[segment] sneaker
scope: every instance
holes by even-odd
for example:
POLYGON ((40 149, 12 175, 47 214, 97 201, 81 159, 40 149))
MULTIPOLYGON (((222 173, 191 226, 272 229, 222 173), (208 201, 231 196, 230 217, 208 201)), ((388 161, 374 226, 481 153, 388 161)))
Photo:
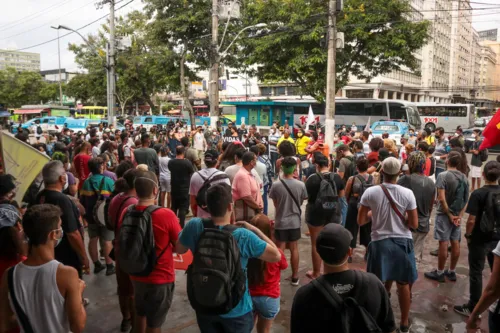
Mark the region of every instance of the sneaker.
POLYGON ((468 303, 466 303, 466 304, 454 306, 454 311, 464 316, 469 317, 472 311, 472 309, 470 308, 468 303))
POLYGON ((410 331, 411 325, 409 326, 400 326, 400 327, 397 331, 397 333, 409 333, 410 331))
POLYGON ((449 280, 453 282, 457 281, 457 279, 456 272, 452 272, 448 270, 446 270, 444 274, 445 274, 445 275, 448 279, 449 280))
POLYGON ((299 278, 292 278, 291 281, 291 285, 294 286, 298 286, 299 284, 299 278))
POLYGON ((120 326, 120 331, 123 332, 129 332, 132 327, 130 319, 123 319, 120 326))
POLYGON ((430 255, 435 256, 437 257, 438 255, 439 250, 437 249, 435 250, 430 251, 430 255))
POLYGON ((95 264, 94 269, 94 274, 98 274, 99 273, 105 269, 106 269, 106 266, 104 265, 99 261, 95 264))
POLYGON ((427 272, 424 275, 426 278, 434 280, 440 282, 445 282, 445 274, 443 273, 439 274, 436 269, 435 271, 427 272))
POLYGON ((109 276, 115 274, 116 270, 114 265, 110 264, 112 265, 105 265, 107 266, 106 269, 106 276, 109 276))

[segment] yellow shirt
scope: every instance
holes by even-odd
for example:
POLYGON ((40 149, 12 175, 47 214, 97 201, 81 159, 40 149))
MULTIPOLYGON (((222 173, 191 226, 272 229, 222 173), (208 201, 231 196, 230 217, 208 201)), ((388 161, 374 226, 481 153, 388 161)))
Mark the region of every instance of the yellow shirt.
POLYGON ((427 136, 425 139, 425 140, 428 144, 430 147, 435 141, 435 137, 433 136, 427 136))
POLYGON ((277 143, 277 147, 279 147, 280 144, 284 141, 288 141, 293 144, 295 143, 293 139, 290 137, 289 136, 286 140, 284 137, 285 136, 281 136, 277 143))
POLYGON ((298 156, 299 155, 306 155, 307 153, 305 150, 305 149, 308 145, 311 139, 310 137, 304 135, 300 138, 297 138, 295 144, 298 156))

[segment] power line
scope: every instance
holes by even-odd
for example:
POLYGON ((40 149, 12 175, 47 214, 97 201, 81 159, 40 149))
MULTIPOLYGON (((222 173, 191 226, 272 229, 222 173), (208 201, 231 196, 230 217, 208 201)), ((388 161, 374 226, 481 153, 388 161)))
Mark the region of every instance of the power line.
MULTIPOLYGON (((47 44, 51 42, 56 41, 59 39, 55 38, 50 40, 34 45, 18 49, 12 51, 21 51, 29 49, 43 45, 47 44)), ((76 31, 78 31, 98 22, 99 21, 110 16, 107 14, 75 30, 76 31)), ((116 11, 117 11, 123 8, 134 1, 135 0, 130 0, 130 1, 115 10, 116 11)), ((60 36, 59 38, 65 37, 74 33, 73 31, 72 31, 60 36)))

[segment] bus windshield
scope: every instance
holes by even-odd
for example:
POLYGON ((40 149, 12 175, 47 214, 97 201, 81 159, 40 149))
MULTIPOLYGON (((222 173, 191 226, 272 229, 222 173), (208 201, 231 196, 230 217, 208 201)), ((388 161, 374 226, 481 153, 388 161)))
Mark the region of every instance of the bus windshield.
POLYGON ((383 124, 379 124, 381 125, 376 125, 373 129, 373 131, 377 131, 390 133, 399 132, 400 130, 399 126, 395 125, 383 124))

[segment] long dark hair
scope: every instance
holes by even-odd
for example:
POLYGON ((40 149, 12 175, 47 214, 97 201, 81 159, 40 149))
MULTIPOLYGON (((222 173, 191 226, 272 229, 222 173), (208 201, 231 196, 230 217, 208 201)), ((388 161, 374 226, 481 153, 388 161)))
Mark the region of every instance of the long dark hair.
POLYGON ((454 151, 457 152, 461 155, 461 159, 460 163, 457 167, 457 171, 458 170, 468 177, 470 169, 467 163, 467 158, 462 148, 453 148, 449 151, 452 152, 454 151))
MULTIPOLYGON (((256 258, 252 258, 248 260, 247 271, 248 282, 250 286, 257 286, 262 284, 265 280, 266 262, 256 258)), ((255 222, 255 226, 265 234, 269 238, 271 238, 271 230, 269 220, 266 216, 266 218, 257 218, 255 222)))

